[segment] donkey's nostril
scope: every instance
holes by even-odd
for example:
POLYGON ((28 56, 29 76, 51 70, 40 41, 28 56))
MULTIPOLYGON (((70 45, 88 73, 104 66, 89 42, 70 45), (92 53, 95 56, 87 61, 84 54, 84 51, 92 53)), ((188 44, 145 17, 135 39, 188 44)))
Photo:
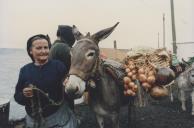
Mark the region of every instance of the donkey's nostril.
POLYGON ((71 97, 75 97, 75 95, 77 92, 77 90, 73 89, 69 89, 65 91, 67 92, 66 93, 71 97))
POLYGON ((76 87, 76 91, 75 92, 79 91, 79 87, 77 85, 76 87))

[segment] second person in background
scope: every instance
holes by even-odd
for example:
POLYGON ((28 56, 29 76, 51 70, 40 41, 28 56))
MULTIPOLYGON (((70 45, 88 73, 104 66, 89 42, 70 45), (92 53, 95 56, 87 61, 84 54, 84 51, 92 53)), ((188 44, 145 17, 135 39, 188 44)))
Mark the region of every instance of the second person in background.
MULTIPOLYGON (((56 34, 57 38, 54 42, 50 50, 49 56, 49 60, 50 59, 60 60, 67 68, 67 71, 69 71, 71 63, 71 59, 70 50, 73 45, 75 41, 75 40, 74 36, 72 32, 72 27, 71 27, 67 25, 60 25, 59 24, 58 29, 56 34)), ((68 100, 69 105, 72 110, 74 110, 74 99, 70 98, 68 100)))

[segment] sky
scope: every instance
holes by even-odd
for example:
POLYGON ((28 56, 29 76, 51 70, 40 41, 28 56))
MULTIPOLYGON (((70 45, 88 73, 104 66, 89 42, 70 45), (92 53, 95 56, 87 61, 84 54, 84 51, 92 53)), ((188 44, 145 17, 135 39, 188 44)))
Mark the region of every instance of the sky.
MULTIPOLYGON (((38 34, 48 34, 51 38, 52 43, 56 38, 56 34, 57 26, 61 24, 68 25, 76 25, 80 31, 84 34, 88 32, 94 33, 103 29, 111 26, 120 21, 120 23, 112 34, 106 39, 100 42, 100 47, 109 48, 113 48, 113 41, 117 40, 117 47, 121 49, 128 49, 139 46, 146 46, 156 48, 158 47, 158 32, 159 34, 159 39, 160 47, 163 46, 163 14, 165 14, 165 37, 166 47, 170 49, 172 48, 171 14, 170 9, 170 0, 0 0, 0 48, 25 48, 27 39, 33 35, 38 34)), ((175 21, 177 42, 194 42, 194 0, 174 0, 175 21)))

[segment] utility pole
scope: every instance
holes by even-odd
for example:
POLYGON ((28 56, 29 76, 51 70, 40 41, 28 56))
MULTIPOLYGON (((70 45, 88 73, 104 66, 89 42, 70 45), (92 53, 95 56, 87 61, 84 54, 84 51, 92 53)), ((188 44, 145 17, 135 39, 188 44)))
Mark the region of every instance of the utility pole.
POLYGON ((163 12, 163 48, 165 48, 165 14, 163 12))
POLYGON ((159 44, 159 31, 158 34, 158 49, 160 47, 159 44))
POLYGON ((117 49, 117 43, 115 39, 113 43, 114 43, 114 49, 117 49))
POLYGON ((113 42, 114 46, 114 49, 115 59, 119 58, 117 56, 117 43, 115 39, 113 42))
POLYGON ((173 0, 169 0, 171 1, 171 14, 172 28, 172 32, 173 46, 173 53, 176 54, 177 54, 177 50, 176 39, 176 35, 175 24, 174 11, 174 4, 173 0))

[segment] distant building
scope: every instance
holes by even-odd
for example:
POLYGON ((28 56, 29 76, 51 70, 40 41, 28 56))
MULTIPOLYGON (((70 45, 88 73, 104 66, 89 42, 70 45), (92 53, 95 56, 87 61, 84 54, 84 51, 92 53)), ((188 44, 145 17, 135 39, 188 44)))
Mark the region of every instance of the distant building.
POLYGON ((108 58, 118 61, 123 61, 123 59, 127 56, 127 52, 130 50, 126 49, 117 49, 113 48, 115 49, 111 48, 100 48, 101 54, 102 54, 108 58))
POLYGON ((100 48, 101 53, 101 57, 105 58, 109 58, 120 62, 124 60, 123 59, 127 56, 127 52, 129 52, 129 49, 117 49, 117 43, 115 39, 113 42, 113 44, 114 48, 100 48))

